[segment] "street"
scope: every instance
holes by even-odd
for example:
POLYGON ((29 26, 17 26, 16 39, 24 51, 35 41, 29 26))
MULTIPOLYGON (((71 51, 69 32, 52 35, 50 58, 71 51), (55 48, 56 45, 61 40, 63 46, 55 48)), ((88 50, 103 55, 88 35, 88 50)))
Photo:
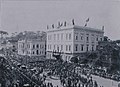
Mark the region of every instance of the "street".
POLYGON ((97 81, 99 86, 108 87, 118 87, 118 82, 113 80, 102 78, 104 77, 100 77, 98 76, 92 75, 94 81, 95 79, 97 81))
POLYGON ((59 79, 55 79, 47 78, 45 82, 48 83, 48 82, 54 84, 52 85, 57 86, 58 84, 58 87, 63 87, 61 84, 59 79))

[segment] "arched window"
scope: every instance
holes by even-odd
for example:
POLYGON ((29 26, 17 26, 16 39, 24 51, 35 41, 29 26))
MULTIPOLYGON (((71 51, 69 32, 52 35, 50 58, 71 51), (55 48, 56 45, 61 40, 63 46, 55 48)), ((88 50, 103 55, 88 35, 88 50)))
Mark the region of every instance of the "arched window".
POLYGON ((36 50, 36 54, 38 55, 39 54, 39 50, 36 50))
POLYGON ((33 50, 35 47, 35 45, 33 45, 33 50))
POLYGON ((39 44, 37 44, 36 47, 39 48, 39 44))
POLYGON ((34 55, 34 50, 33 53, 34 55))

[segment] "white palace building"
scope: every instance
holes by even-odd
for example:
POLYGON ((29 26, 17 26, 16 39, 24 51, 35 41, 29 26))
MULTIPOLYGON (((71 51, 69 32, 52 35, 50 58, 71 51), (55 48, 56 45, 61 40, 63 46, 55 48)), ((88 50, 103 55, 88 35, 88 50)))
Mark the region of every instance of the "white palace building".
POLYGON ((96 49, 97 44, 98 46, 98 41, 102 41, 103 39, 104 34, 104 30, 102 29, 96 29, 84 26, 70 25, 68 26, 62 26, 59 28, 55 28, 53 25, 53 28, 48 28, 47 31, 47 50, 46 48, 47 54, 47 58, 51 58, 49 59, 55 58, 52 55, 53 51, 59 52, 63 53, 60 55, 62 55, 62 59, 66 61, 70 61, 71 58, 77 55, 84 53, 88 51, 95 51, 96 49))

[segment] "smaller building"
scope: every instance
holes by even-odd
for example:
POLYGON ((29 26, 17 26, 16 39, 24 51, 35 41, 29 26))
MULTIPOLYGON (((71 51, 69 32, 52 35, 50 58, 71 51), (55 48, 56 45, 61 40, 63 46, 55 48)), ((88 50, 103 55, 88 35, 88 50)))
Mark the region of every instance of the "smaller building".
POLYGON ((18 54, 21 55, 26 55, 31 57, 40 56, 45 56, 45 40, 41 39, 25 39, 23 40, 19 40, 18 43, 18 54))

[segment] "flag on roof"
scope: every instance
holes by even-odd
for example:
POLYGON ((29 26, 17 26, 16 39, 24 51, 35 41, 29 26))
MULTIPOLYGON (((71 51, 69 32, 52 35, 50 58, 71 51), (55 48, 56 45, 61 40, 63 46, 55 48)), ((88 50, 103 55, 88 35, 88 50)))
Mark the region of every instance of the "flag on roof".
POLYGON ((88 22, 89 22, 89 18, 85 21, 88 22))
POLYGON ((87 24, 86 22, 85 26, 86 28, 87 24))
POLYGON ((72 19, 72 24, 75 25, 74 19, 72 19))

